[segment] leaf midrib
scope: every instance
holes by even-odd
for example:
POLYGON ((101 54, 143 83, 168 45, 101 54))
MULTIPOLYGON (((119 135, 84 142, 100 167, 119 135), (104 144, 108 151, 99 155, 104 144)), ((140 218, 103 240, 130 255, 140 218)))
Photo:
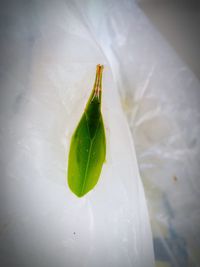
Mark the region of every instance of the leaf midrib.
MULTIPOLYGON (((94 142, 94 140, 96 136, 98 128, 99 128, 101 115, 100 116, 97 128, 96 129, 94 136, 91 140, 89 151, 87 163, 85 170, 84 179, 83 185, 80 193, 81 193, 82 196, 84 190, 82 189, 85 189, 86 180, 87 180, 86 178, 88 170, 90 160, 92 147, 94 142)), ((87 114, 85 114, 86 118, 88 133, 89 134, 90 134, 88 125, 87 114)))

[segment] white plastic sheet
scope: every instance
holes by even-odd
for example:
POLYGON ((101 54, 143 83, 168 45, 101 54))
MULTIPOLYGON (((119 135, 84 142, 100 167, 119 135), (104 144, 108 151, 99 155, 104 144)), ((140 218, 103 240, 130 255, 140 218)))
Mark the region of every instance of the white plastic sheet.
POLYGON ((87 19, 93 33, 109 61, 117 84, 121 93, 122 103, 130 124, 136 147, 137 156, 151 216, 156 262, 157 266, 200 266, 199 250, 200 244, 200 204, 199 194, 200 190, 199 170, 200 158, 200 144, 199 140, 200 132, 200 112, 199 108, 200 90, 199 82, 185 64, 180 60, 172 49, 150 24, 135 2, 128 1, 102 1, 98 2, 86 1, 81 6, 82 11, 87 19))
MULTIPOLYGON (((120 103, 116 84, 113 80, 110 65, 89 27, 81 7, 71 1, 32 1, 24 2, 16 1, 9 5, 5 3, 1 9, 1 16, 4 25, 1 29, 2 59, 1 70, 1 113, 0 117, 1 177, 0 198, 1 196, 0 261, 2 266, 54 267, 59 266, 77 267, 81 266, 94 267, 102 266, 107 267, 113 266, 117 267, 150 267, 154 265, 152 238, 144 193, 139 174, 134 147, 129 128, 120 103), (96 63, 105 64, 103 84, 103 105, 102 110, 105 123, 107 139, 107 160, 98 184, 92 192, 80 199, 73 195, 66 183, 67 157, 71 135, 80 117, 93 85, 96 63)), ((93 6, 89 4, 87 10, 93 6)))
MULTIPOLYGON (((0 192, 1 206, 1 263, 7 266, 26 265, 31 266, 53 266, 68 263, 87 265, 87 258, 93 265, 98 253, 112 252, 104 259, 112 259, 115 263, 120 262, 114 246, 107 241, 115 236, 113 232, 106 238, 105 232, 94 230, 98 228, 104 229, 106 224, 123 239, 123 248, 119 255, 122 260, 126 253, 126 263, 130 259, 129 265, 144 266, 153 264, 150 236, 144 198, 133 203, 131 199, 126 198, 132 190, 142 190, 139 180, 132 174, 135 189, 128 190, 128 186, 109 180, 109 186, 105 185, 111 171, 114 159, 109 155, 98 186, 85 201, 78 202, 69 196, 63 174, 66 170, 67 152, 70 136, 81 113, 93 82, 95 65, 100 62, 105 64, 103 111, 108 135, 109 151, 121 151, 122 146, 128 149, 131 142, 116 91, 120 90, 121 102, 131 128, 136 147, 137 157, 150 213, 156 261, 156 266, 200 266, 199 249, 200 245, 199 232, 200 219, 199 195, 200 121, 199 104, 200 84, 188 68, 177 56, 173 50, 154 29, 134 1, 108 1, 33 1, 28 3, 17 1, 13 4, 3 3, 0 10, 1 18, 1 63, 0 70, 1 92, 0 107, 1 187, 0 192), (117 202, 106 203, 102 197, 94 202, 92 196, 99 197, 104 193, 111 197, 111 187, 121 192, 117 202), (86 249, 85 241, 88 237, 89 249, 83 258, 78 256, 82 248, 86 249), (135 215, 141 206, 145 214, 131 218, 131 209, 135 215), (81 220, 85 235, 76 230, 81 220), (109 219, 114 216, 122 219, 112 224, 109 219), (104 213, 104 209, 114 212, 118 210, 118 215, 104 213), (73 217, 73 207, 82 212, 73 217), (104 252, 98 248, 106 244, 104 252), (123 227, 112 229, 113 224, 123 227), (121 209, 113 205, 120 202, 121 209), (108 240, 102 244, 95 241, 108 240), (140 228, 134 228, 141 222, 140 228), (101 218, 108 218, 103 223, 101 218), (129 233, 135 229, 134 235, 129 233), (96 249, 90 244, 96 244, 96 249), (124 236, 124 229, 128 230, 124 236)), ((123 156, 115 168, 118 178, 126 163, 121 161, 123 156)), ((134 164, 135 160, 133 155, 127 158, 134 164)))

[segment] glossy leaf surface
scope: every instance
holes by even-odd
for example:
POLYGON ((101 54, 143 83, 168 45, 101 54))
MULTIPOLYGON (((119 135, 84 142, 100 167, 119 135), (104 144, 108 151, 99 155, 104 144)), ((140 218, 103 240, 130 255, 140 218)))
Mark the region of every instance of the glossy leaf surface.
POLYGON ((103 66, 97 65, 95 84, 87 104, 85 110, 77 127, 72 137, 70 147, 68 162, 68 182, 69 186, 73 193, 80 197, 84 196, 88 192, 97 184, 105 158, 106 152, 106 142, 104 126, 101 111, 101 100, 102 76, 103 66))

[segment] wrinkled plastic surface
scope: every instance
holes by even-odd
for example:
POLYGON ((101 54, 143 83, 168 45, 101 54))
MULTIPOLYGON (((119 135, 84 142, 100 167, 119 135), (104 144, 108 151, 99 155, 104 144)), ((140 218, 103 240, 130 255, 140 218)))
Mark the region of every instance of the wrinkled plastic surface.
POLYGON ((121 93, 122 104, 127 115, 134 139, 139 166, 148 202, 154 239, 154 247, 157 266, 200 266, 200 200, 199 196, 200 192, 199 166, 200 162, 200 110, 199 106, 200 96, 200 83, 167 43, 154 29, 134 1, 102 1, 98 5, 86 0, 81 8, 88 20, 88 24, 92 25, 91 29, 107 58, 111 66, 115 80, 121 93), (90 11, 86 8, 90 4, 90 11))
POLYGON ((0 260, 1 266, 57 267, 78 267, 82 266, 93 267, 123 267, 150 267, 154 265, 152 238, 143 187, 141 182, 133 143, 129 128, 121 106, 116 84, 113 80, 112 70, 107 59, 100 48, 88 26, 81 7, 70 1, 15 1, 3 5, 0 10, 3 23, 1 30, 1 63, 0 70, 1 78, 0 123, 1 127, 0 136, 1 159, 0 214, 0 260), (96 187, 83 198, 77 198, 68 188, 66 178, 67 158, 71 136, 79 120, 92 88, 95 74, 95 70, 98 63, 105 64, 103 83, 102 111, 105 123, 107 143, 107 155, 100 179, 96 187))

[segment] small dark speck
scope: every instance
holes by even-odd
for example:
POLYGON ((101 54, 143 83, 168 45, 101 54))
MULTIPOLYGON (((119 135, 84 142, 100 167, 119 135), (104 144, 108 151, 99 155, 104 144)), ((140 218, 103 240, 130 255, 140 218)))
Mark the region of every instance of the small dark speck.
POLYGON ((174 182, 177 182, 178 180, 177 176, 174 175, 173 178, 174 182))
POLYGON ((73 232, 74 235, 77 233, 73 232))

